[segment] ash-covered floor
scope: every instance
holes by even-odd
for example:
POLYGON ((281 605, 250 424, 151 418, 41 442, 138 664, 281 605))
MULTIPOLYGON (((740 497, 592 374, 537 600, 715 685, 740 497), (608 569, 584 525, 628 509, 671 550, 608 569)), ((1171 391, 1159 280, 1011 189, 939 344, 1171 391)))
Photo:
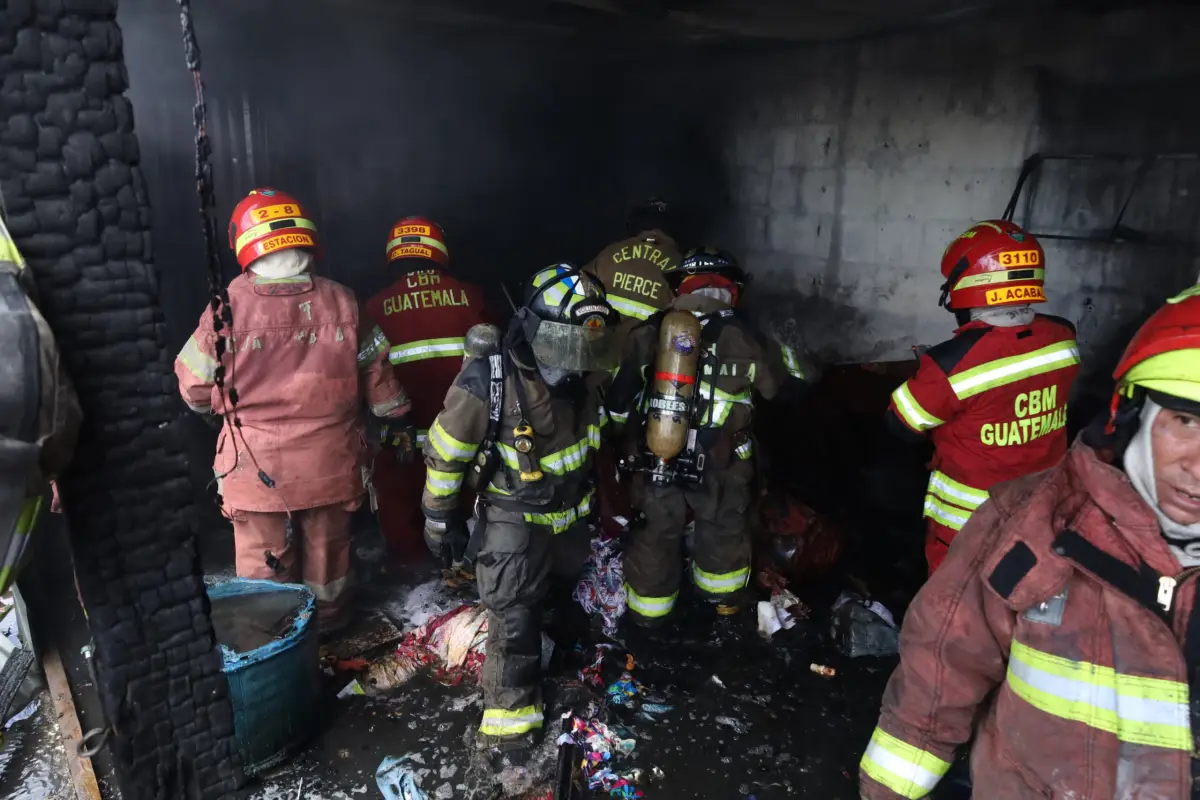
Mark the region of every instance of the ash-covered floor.
MULTIPOLYGON (((673 708, 654 717, 637 708, 608 706, 606 721, 621 737, 637 741, 632 755, 614 762, 616 772, 639 774, 638 788, 646 798, 856 798, 857 762, 876 721, 880 696, 895 660, 883 658, 848 659, 838 654, 828 635, 828 602, 820 606, 810 618, 766 641, 758 635, 753 607, 730 619, 716 616, 709 605, 687 604, 675 625, 607 651, 605 685, 620 677, 629 651, 634 655, 634 677, 644 686, 642 697, 673 708), (812 663, 834 667, 834 677, 822 677, 809 669, 812 663)), ((550 718, 544 746, 526 767, 507 770, 508 795, 480 778, 479 761, 468 741, 481 713, 481 693, 476 685, 443 686, 423 675, 381 697, 335 697, 351 676, 327 677, 324 700, 327 719, 316 739, 291 762, 260 778, 247 793, 254 800, 381 798, 374 774, 385 756, 408 756, 422 788, 432 798, 549 797, 560 722, 550 718)), ((364 592, 364 614, 380 613, 402 628, 422 622, 429 612, 428 584, 416 603, 409 600, 412 587, 435 576, 431 568, 429 574, 383 579, 364 592)), ((558 653, 547 682, 548 707, 565 694, 564 683, 578 699, 580 653, 558 653)), ((578 797, 607 796, 600 791, 578 797)))

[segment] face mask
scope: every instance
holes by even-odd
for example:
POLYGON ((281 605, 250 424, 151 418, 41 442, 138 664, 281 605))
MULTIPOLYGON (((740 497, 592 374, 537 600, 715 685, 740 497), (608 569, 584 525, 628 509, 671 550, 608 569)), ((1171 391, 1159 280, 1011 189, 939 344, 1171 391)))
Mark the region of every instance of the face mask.
POLYGON ((545 365, 539 362, 537 365, 543 381, 549 386, 554 387, 562 384, 572 377, 577 377, 583 374, 578 371, 545 365))

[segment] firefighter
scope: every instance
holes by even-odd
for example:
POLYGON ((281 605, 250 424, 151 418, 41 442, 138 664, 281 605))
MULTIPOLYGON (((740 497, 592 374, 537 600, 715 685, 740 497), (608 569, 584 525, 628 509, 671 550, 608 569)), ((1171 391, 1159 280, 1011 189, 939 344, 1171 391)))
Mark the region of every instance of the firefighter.
POLYGON ((1194 704, 1200 690, 1200 608, 1196 604, 1200 545, 1200 287, 1192 287, 1151 316, 1130 342, 1113 375, 1117 382, 1111 413, 1083 432, 1063 460, 1049 470, 998 486, 959 534, 945 561, 911 604, 901 633, 901 660, 885 692, 880 720, 861 763, 861 795, 869 800, 925 797, 941 781, 959 745, 975 737, 971 758, 972 780, 988 798, 1062 797, 1192 799, 1195 795, 1194 704))
POLYGON ((464 538, 465 522, 457 496, 469 475, 468 485, 477 490, 476 524, 469 548, 478 549, 476 571, 481 599, 488 609, 488 642, 483 675, 484 713, 477 740, 482 747, 509 749, 528 745, 544 725, 540 689, 540 603, 548 594, 568 598, 591 548, 587 521, 592 511, 591 463, 607 418, 595 391, 582 377, 589 371, 611 369, 618 357, 614 335, 617 318, 597 280, 567 263, 535 272, 529 283, 523 304, 493 351, 468 358, 447 394, 444 407, 431 426, 424 452, 428 471, 422 506, 427 519, 426 538, 432 552, 442 552, 446 538, 464 538))
POLYGON ((6 592, 15 579, 47 493, 57 475, 65 469, 73 454, 83 416, 77 396, 66 373, 53 332, 40 312, 32 275, 2 220, 0 220, 0 339, 5 342, 0 368, 5 377, 0 383, 0 479, 0 592, 6 592))
POLYGON ((1079 371, 1079 352, 1072 323, 1061 318, 1034 313, 1032 304, 1044 302, 1045 253, 1036 239, 1009 221, 997 220, 976 223, 947 247, 940 267, 945 278, 940 304, 953 312, 960 326, 953 337, 923 353, 916 374, 892 393, 888 422, 901 437, 918 441, 927 433, 936 449, 923 510, 928 519, 925 550, 930 575, 939 566, 955 536, 995 484, 1049 468, 1067 451, 1066 410, 1072 386, 1079 371))
MULTIPOLYGON (((488 320, 480 288, 457 279, 449 270, 450 261, 443 228, 424 217, 406 217, 393 225, 386 250, 388 264, 398 269, 401 277, 366 303, 366 316, 379 326, 390 343, 389 359, 399 380, 408 391, 413 407, 408 419, 415 427, 415 445, 423 445, 428 429, 463 362, 465 333, 474 325, 488 320)), ((424 519, 420 511, 420 499, 425 477, 424 465, 417 459, 407 430, 387 426, 380 434, 385 446, 374 459, 372 480, 375 486, 381 530, 393 555, 413 555, 421 545, 424 519)))
POLYGON ((316 227, 298 201, 281 191, 254 189, 233 209, 228 238, 243 273, 227 287, 233 327, 214 330, 212 308, 207 308, 174 364, 184 402, 194 411, 220 425, 214 464, 218 492, 234 527, 237 574, 241 577, 304 583, 315 593, 321 630, 330 631, 349 621, 351 514, 363 503, 366 459, 362 398, 366 398, 374 415, 402 421, 411 406, 387 362, 388 343, 380 330, 360 323, 357 302, 352 290, 311 273, 319 243, 316 227))
POLYGON ((711 247, 689 251, 678 267, 667 272, 679 295, 671 307, 699 320, 693 331, 660 331, 673 317, 657 314, 631 332, 625 344, 622 361, 606 399, 612 420, 622 425, 638 405, 646 422, 638 441, 655 449, 653 412, 679 400, 655 394, 658 382, 684 390, 692 399, 689 408, 679 414, 688 441, 694 437, 695 447, 667 460, 636 455, 630 460, 649 470, 636 474, 635 501, 646 520, 633 528, 624 562, 629 617, 633 623, 652 627, 666 621, 675 606, 682 573, 681 545, 688 509, 695 517, 693 580, 701 596, 718 603, 720 613, 736 612, 739 594, 749 581, 751 545, 747 523, 755 468, 753 428, 754 393, 770 400, 787 377, 805 378, 796 352, 775 342, 762 342, 734 310, 746 283, 745 274, 731 255, 711 247), (665 356, 689 356, 693 365, 678 375, 679 368, 663 360, 665 356))
POLYGON ((627 323, 645 320, 658 311, 669 307, 674 298, 671 288, 663 273, 679 268, 680 254, 674 241, 665 231, 668 226, 668 205, 660 199, 652 198, 634 208, 627 218, 627 238, 610 245, 585 266, 584 270, 595 275, 605 287, 609 302, 627 323))

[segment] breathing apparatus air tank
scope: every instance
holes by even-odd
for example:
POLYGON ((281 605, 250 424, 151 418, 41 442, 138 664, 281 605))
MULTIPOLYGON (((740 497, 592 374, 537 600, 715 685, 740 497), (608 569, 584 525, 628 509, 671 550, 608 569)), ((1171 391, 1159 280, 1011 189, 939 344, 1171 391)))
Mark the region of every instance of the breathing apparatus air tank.
POLYGON ((672 310, 665 315, 659 329, 658 349, 652 388, 648 400, 646 435, 647 446, 654 455, 665 461, 677 456, 685 446, 691 424, 691 412, 695 394, 702 328, 699 320, 691 312, 672 310))

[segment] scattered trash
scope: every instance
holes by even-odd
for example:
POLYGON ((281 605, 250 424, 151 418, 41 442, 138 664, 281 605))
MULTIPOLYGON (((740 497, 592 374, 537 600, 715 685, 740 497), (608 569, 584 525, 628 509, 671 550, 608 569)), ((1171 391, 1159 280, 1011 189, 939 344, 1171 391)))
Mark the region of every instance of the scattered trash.
POLYGON ((770 601, 760 601, 757 606, 758 620, 758 631, 761 636, 768 639, 780 630, 786 630, 795 627, 795 616, 807 618, 809 611, 793 593, 785 589, 776 589, 772 594, 770 601))
POLYGON ((711 678, 711 682, 719 687, 719 688, 724 689, 727 687, 715 673, 711 678))
POLYGON ((366 692, 358 679, 353 679, 337 693, 336 698, 343 699, 347 697, 358 695, 365 695, 366 692))
POLYGON ((579 679, 586 684, 598 687, 603 687, 602 671, 604 656, 604 648, 598 646, 595 657, 591 663, 581 668, 578 674, 579 679))
POLYGON ((634 705, 636 697, 642 694, 644 687, 628 672, 623 672, 621 677, 607 688, 606 693, 610 702, 615 705, 634 705))
POLYGON ((836 669, 832 667, 815 663, 811 663, 810 666, 810 671, 818 675, 829 678, 836 676, 836 669))
POLYGON ((415 761, 411 755, 398 757, 386 756, 377 768, 376 777, 377 784, 385 800, 428 800, 428 795, 421 789, 419 779, 408 761, 415 761))
POLYGON ((714 721, 719 725, 731 728, 738 734, 743 734, 747 733, 749 729, 749 725, 731 717, 725 716, 717 716, 714 721))
POLYGON ((667 713, 674 710, 675 706, 673 705, 657 703, 642 703, 641 710, 647 714, 652 715, 658 715, 667 713))
POLYGON ((833 604, 831 634, 839 650, 848 657, 895 655, 898 651, 899 632, 891 612, 878 601, 869 602, 856 592, 844 591, 833 604))
POLYGON ((618 549, 619 539, 605 539, 597 537, 592 540, 590 557, 574 592, 574 598, 588 614, 598 614, 602 617, 604 634, 611 637, 616 635, 619 621, 625 611, 627 598, 623 573, 622 556, 618 549))
POLYGON ((623 739, 604 723, 594 718, 573 717, 570 732, 562 734, 557 741, 559 745, 574 743, 582 753, 581 768, 590 791, 602 791, 612 797, 627 798, 642 798, 642 793, 635 787, 641 771, 622 774, 614 770, 611 763, 614 759, 632 754, 636 748, 636 739, 623 739))

